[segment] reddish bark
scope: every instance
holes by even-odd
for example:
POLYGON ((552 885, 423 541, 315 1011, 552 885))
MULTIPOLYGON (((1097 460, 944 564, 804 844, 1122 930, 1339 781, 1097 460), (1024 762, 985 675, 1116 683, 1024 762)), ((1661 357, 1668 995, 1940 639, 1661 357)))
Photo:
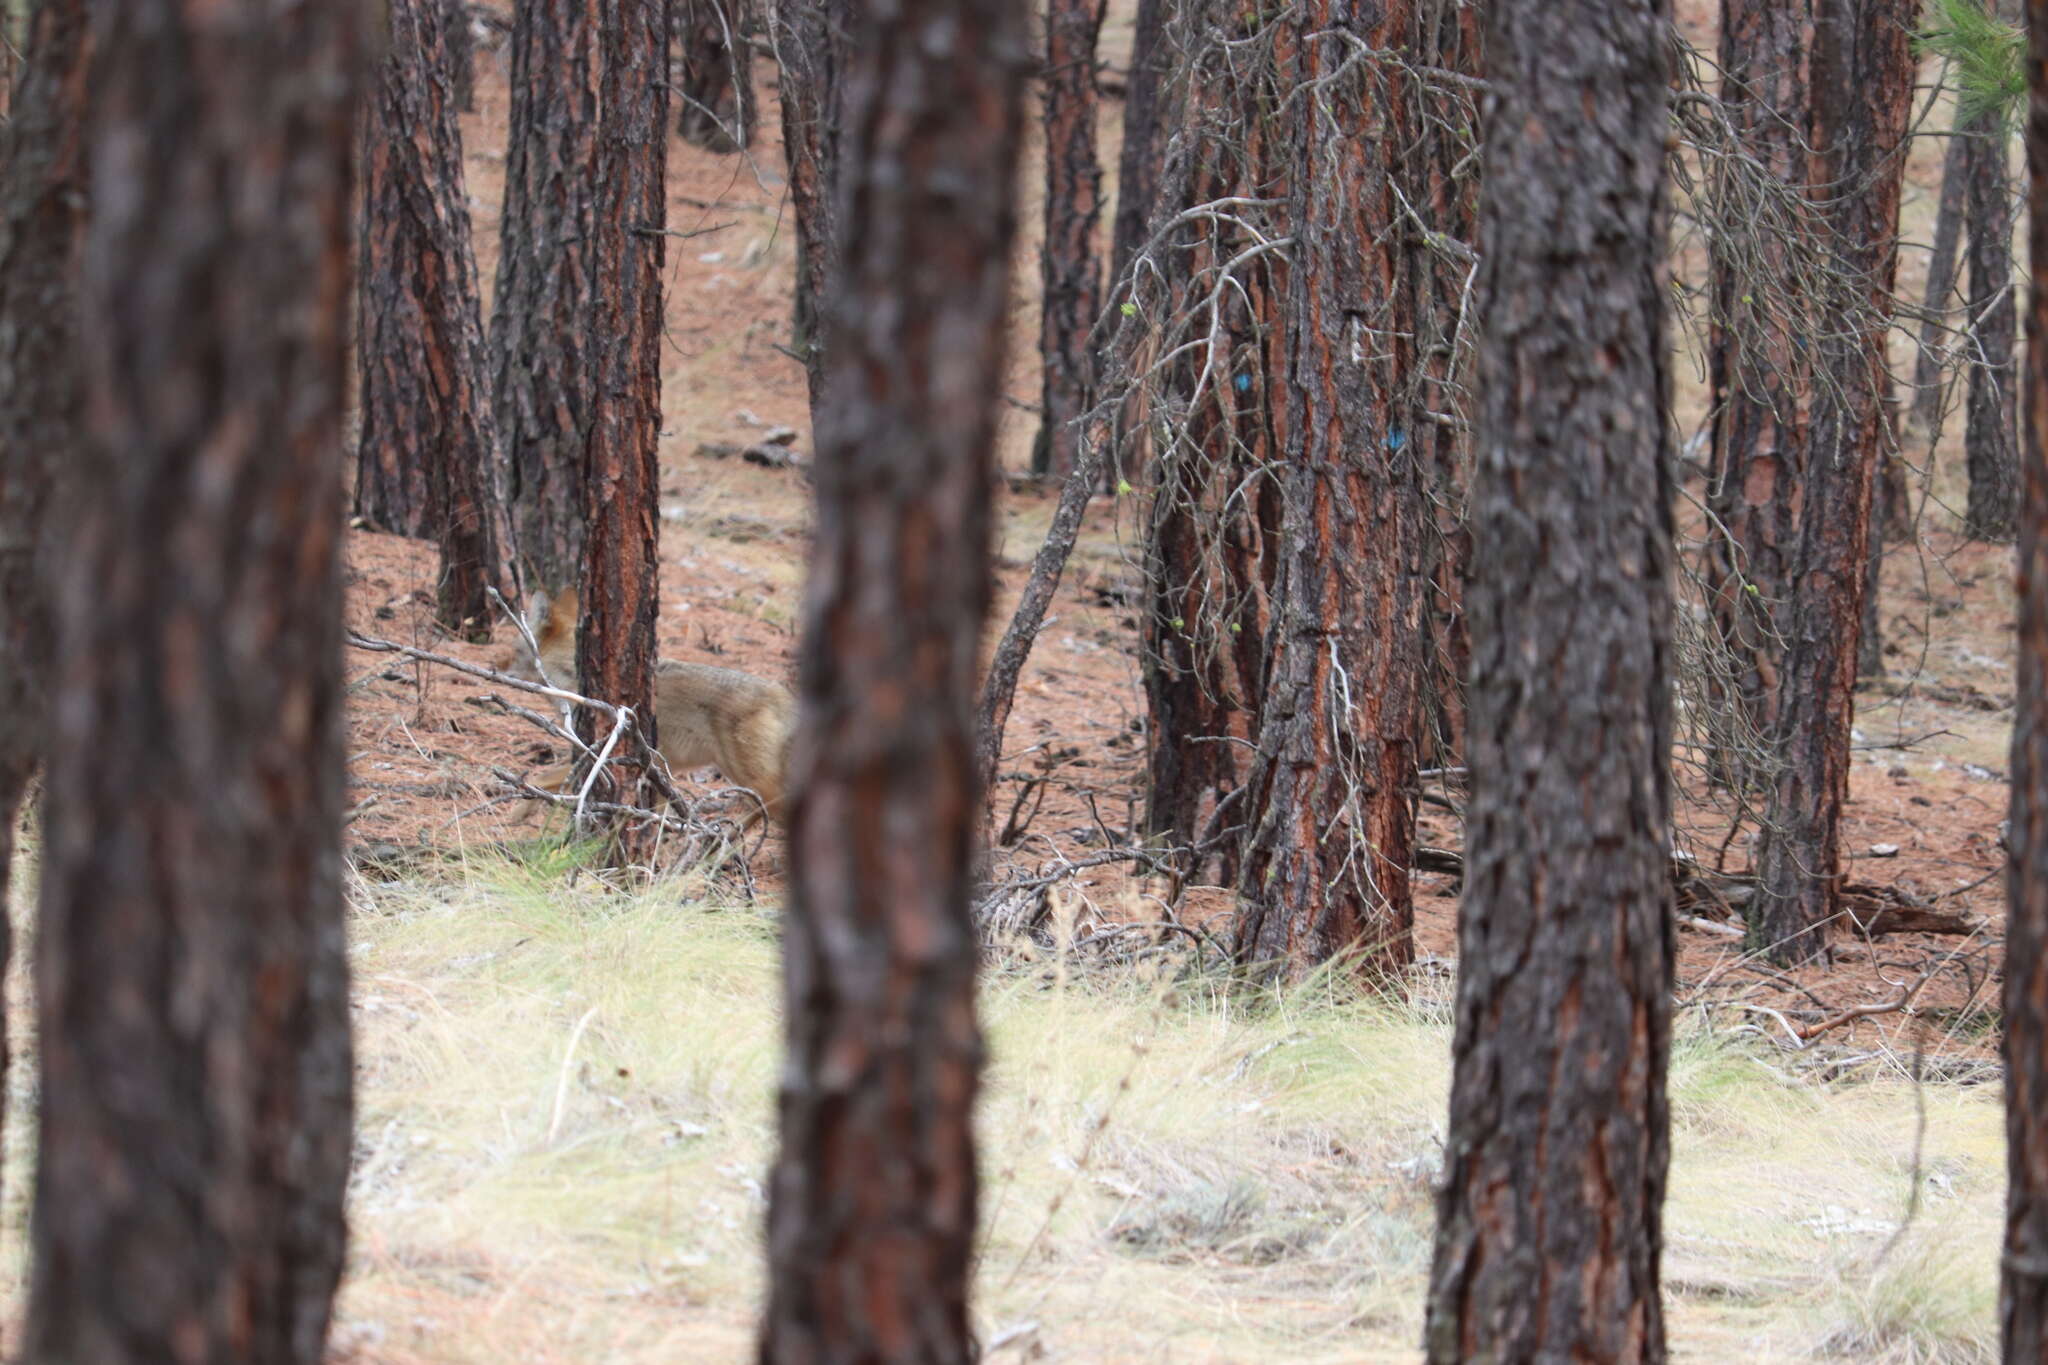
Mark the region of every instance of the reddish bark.
POLYGON ((1471 152, 1481 127, 1478 84, 1484 76, 1480 9, 1451 0, 1417 0, 1415 47, 1434 67, 1468 80, 1438 79, 1418 83, 1411 95, 1420 108, 1413 173, 1432 231, 1424 250, 1408 252, 1406 272, 1417 326, 1416 354, 1426 376, 1408 425, 1424 474, 1430 505, 1423 554, 1429 580, 1423 617, 1425 754, 1437 766, 1462 766, 1466 725, 1465 692, 1471 657, 1463 600, 1472 549, 1467 510, 1471 449, 1469 392, 1478 321, 1470 309, 1478 259, 1471 247, 1477 236, 1479 167, 1471 152))
POLYGON ((1811 345, 1816 368, 1828 378, 1812 392, 1806 466, 1773 505, 1796 509, 1796 539, 1788 546, 1792 570, 1776 623, 1781 642, 1776 708, 1766 732, 1775 768, 1756 860, 1760 892, 1750 910, 1751 943, 1782 963, 1802 961, 1823 952, 1840 903, 1839 819, 1846 795, 1858 646, 1866 594, 1873 485, 1888 435, 1886 345, 1896 265, 1902 158, 1914 70, 1911 36, 1917 0, 1816 0, 1811 61, 1809 185, 1813 187, 1839 267, 1857 287, 1830 291, 1811 345))
POLYGON ((493 621, 487 589, 514 592, 502 555, 508 530, 496 486, 496 427, 486 387, 486 360, 454 90, 450 79, 445 0, 387 0, 390 42, 366 105, 360 149, 363 184, 359 245, 357 352, 361 414, 356 513, 375 526, 438 539, 438 615, 443 627, 471 639, 488 639, 493 621))
POLYGON ((1100 172, 1096 148, 1096 44, 1107 0, 1049 0, 1046 18, 1046 63, 1042 90, 1046 185, 1044 241, 1041 250, 1041 357, 1043 366, 1041 427, 1032 458, 1033 472, 1064 480, 1077 461, 1082 435, 1077 421, 1092 403, 1095 361, 1088 340, 1101 309, 1101 273, 1095 244, 1101 211, 1100 172))
MULTIPOLYGON (((648 748, 623 751, 606 771, 611 800, 642 807, 654 804, 642 792, 645 756, 657 738, 652 700, 656 652, 660 397, 667 130, 667 0, 613 0, 605 5, 597 39, 603 80, 597 130, 597 195, 586 277, 594 283, 590 316, 591 418, 583 484, 585 536, 578 646, 578 677, 584 694, 632 709, 648 748)), ((652 822, 624 818, 614 823, 612 855, 620 867, 652 863, 659 830, 652 822)), ((611 722, 585 708, 580 717, 585 742, 601 746, 611 722)))
POLYGON ((97 200, 85 236, 79 290, 88 438, 78 458, 93 496, 76 500, 54 599, 56 646, 36 969, 40 1086, 33 1271, 23 1358, 115 1365, 186 1361, 316 1365, 344 1252, 343 1200, 351 1150, 351 1071, 340 847, 344 775, 340 670, 341 429, 349 290, 350 168, 361 7, 350 0, 125 0, 95 5, 87 144, 97 200))
POLYGON ((1452 1093, 1424 1344, 1432 1365, 1519 1361, 1656 1362, 1666 1358, 1660 1295, 1661 1215, 1669 1157, 1667 1091, 1673 949, 1668 874, 1672 536, 1664 275, 1669 11, 1661 0, 1497 0, 1486 8, 1490 92, 1482 212, 1482 444, 1474 481, 1469 807, 1452 1093))
POLYGON ((1757 176, 1779 190, 1769 198, 1781 216, 1715 237, 1709 367, 1714 407, 1708 503, 1719 533, 1709 537, 1706 574, 1719 648, 1726 653, 1727 684, 1716 704, 1726 710, 1714 767, 1720 779, 1740 787, 1767 781, 1773 764, 1748 748, 1773 729, 1781 684, 1783 615, 1794 594, 1802 490, 1811 447, 1812 355, 1804 331, 1810 327, 1805 261, 1818 228, 1798 201, 1810 174, 1805 145, 1812 97, 1811 38, 1818 0, 1722 0, 1720 51, 1723 108, 1744 159, 1723 164, 1718 198, 1731 205, 1753 202, 1736 181, 1757 176))
POLYGON ((1013 0, 872 0, 859 6, 845 66, 844 272, 827 351, 829 383, 819 422, 818 511, 801 657, 801 716, 791 760, 790 902, 784 923, 787 1041, 768 1226, 770 1285, 760 1356, 763 1362, 963 1362, 974 1358, 966 1303, 979 1193, 971 1121, 983 1050, 973 1012, 977 938, 968 912, 980 802, 971 708, 989 585, 989 499, 1015 216, 1013 176, 1021 134, 1023 11, 1013 0))
POLYGON ((599 61, 594 48, 604 6, 600 0, 515 0, 511 46, 511 94, 501 246, 491 334, 493 397, 521 578, 551 594, 575 582, 583 566, 584 524, 583 468, 595 367, 589 244, 597 234, 599 61))
MULTIPOLYGON (((1199 214, 1180 221, 1160 247, 1160 259, 1180 266, 1147 311, 1190 324, 1212 342, 1165 361, 1156 383, 1152 502, 1146 542, 1148 607, 1142 622, 1142 658, 1148 707, 1148 835, 1174 848, 1202 850, 1184 870, 1225 885, 1238 881, 1248 745, 1259 725, 1282 499, 1276 468, 1286 405, 1263 377, 1286 372, 1280 301, 1287 288, 1283 259, 1229 220, 1199 214), (1216 291, 1218 272, 1231 269, 1234 286, 1216 291), (1208 316, 1212 296, 1221 316, 1208 316)), ((1283 194, 1289 165, 1266 127, 1255 121, 1238 141, 1228 131, 1265 98, 1257 72, 1232 61, 1218 34, 1240 43, 1250 36, 1225 5, 1200 5, 1182 14, 1175 40, 1188 53, 1175 157, 1163 171, 1157 192, 1176 212, 1250 192, 1283 194)))
POLYGON ((1379 51, 1405 46, 1416 13, 1406 3, 1306 0, 1275 41, 1282 88, 1314 87, 1324 96, 1304 103, 1290 119, 1293 246, 1284 327, 1287 422, 1275 629, 1265 677, 1257 760, 1242 817, 1250 823, 1239 886, 1237 950, 1242 958, 1300 974, 1336 955, 1353 954, 1361 971, 1390 977, 1412 958, 1411 854, 1419 711, 1423 475, 1412 440, 1415 323, 1397 174, 1382 149, 1405 144, 1412 127, 1408 76, 1390 65, 1358 59, 1348 34, 1379 51))

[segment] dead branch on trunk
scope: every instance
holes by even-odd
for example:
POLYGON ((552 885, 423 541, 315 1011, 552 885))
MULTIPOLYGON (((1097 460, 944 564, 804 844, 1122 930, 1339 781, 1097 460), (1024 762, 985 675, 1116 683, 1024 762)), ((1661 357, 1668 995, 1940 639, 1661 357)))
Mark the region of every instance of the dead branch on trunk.
POLYGON ((1040 548, 1016 610, 992 658, 981 695, 978 718, 979 759, 986 791, 992 794, 1003 735, 1021 671, 1040 630, 1077 539, 1088 502, 1100 481, 1106 443, 1092 434, 1081 441, 1081 453, 1062 485, 1061 497, 1045 541, 1040 548))

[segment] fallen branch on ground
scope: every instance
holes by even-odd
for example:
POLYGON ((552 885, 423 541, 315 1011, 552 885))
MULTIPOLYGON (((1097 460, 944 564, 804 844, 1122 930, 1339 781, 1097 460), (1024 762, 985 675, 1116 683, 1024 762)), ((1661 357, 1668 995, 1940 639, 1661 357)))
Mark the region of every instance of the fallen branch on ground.
POLYGON ((1900 987, 1892 999, 1839 1009, 1811 1024, 1795 1025, 1780 1011, 1753 1004, 1745 1004, 1743 1008, 1774 1016, 1789 1036, 1795 1049, 1802 1050, 1820 1035, 1854 1021, 1907 1011, 1924 988, 1949 963, 1946 957, 1924 969, 1913 981, 1900 987))
MULTIPOLYGON (((1844 915, 1862 937, 1901 933, 1959 936, 1976 933, 1984 925, 1981 917, 1940 909, 1900 887, 1851 882, 1842 885, 1841 900, 1844 915)), ((1737 915, 1756 896, 1756 882, 1750 875, 1711 871, 1690 858, 1674 854, 1671 860, 1674 908, 1683 922, 1699 925, 1718 922, 1697 913, 1704 908, 1737 915)), ((1410 860, 1414 869, 1463 878, 1464 856, 1458 851, 1419 845, 1410 860)))
MULTIPOLYGON (((630 732, 644 776, 666 802, 686 810, 689 806, 674 785, 665 760, 632 722, 632 710, 544 683, 537 683, 437 652, 347 631, 344 638, 351 647, 371 652, 393 653, 444 667, 514 689, 548 697, 558 703, 592 709, 612 719, 613 729, 602 752, 596 754, 572 731, 523 708, 507 707, 553 736, 563 739, 595 761, 584 787, 586 796, 622 737, 630 732)), ((578 810, 602 812, 638 809, 601 802, 584 802, 578 810)), ((522 784, 536 793, 541 789, 522 784)), ((535 647, 528 633, 529 647, 535 647)))
MULTIPOLYGON (((1146 875, 1166 877, 1178 888, 1174 872, 1177 851, 1133 846, 1116 846, 1072 860, 1056 853, 1054 863, 1041 866, 1037 873, 983 886, 971 915, 987 942, 995 942, 1018 933, 1042 939, 1049 914, 1049 888, 1096 868, 1125 862, 1141 865, 1146 875)), ((1165 900, 1168 915, 1172 915, 1171 902, 1165 900)))

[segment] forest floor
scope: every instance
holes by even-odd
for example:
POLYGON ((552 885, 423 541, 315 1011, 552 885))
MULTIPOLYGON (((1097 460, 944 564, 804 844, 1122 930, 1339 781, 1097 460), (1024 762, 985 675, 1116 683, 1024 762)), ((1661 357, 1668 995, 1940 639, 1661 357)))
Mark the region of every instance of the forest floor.
MULTIPOLYGON (((1961 540, 1959 414, 1930 461, 1924 436, 1910 431, 1900 456, 1915 468, 1919 510, 1910 536, 1889 546, 1881 601, 1890 677, 1859 694, 1854 768, 1843 834, 1855 882, 1888 887, 1984 926, 1973 935, 1902 935, 1844 946, 1832 967, 1771 978, 1741 956, 1739 939, 1692 924, 1681 933, 1680 983, 1758 1006, 1815 1012, 1893 998, 1897 984, 1933 972, 1912 1010, 1845 1023, 1830 1040, 1848 1048, 1929 1046, 1981 1060, 2003 897, 1998 877, 2013 685, 2011 550, 1961 540)), ((671 140, 670 228, 699 236, 670 240, 664 401, 660 646, 664 656, 706 660, 790 680, 811 512, 809 482, 801 468, 764 468, 731 453, 786 425, 803 455, 812 448, 801 367, 786 352, 794 248, 783 193, 772 65, 763 62, 760 144, 746 156, 716 156, 671 140)), ((1010 852, 1027 869, 1122 841, 1142 816, 1144 705, 1138 659, 1139 509, 1127 498, 1097 500, 1020 684, 995 806, 1004 815, 1031 784, 1028 825, 1010 852)), ((351 765, 359 811, 353 839, 382 850, 486 844, 546 827, 535 807, 499 801, 494 767, 526 772, 554 758, 544 735, 480 702, 491 686, 435 667, 351 653, 351 765)), ((429 545, 358 530, 348 542, 348 618, 357 631, 483 661, 489 650, 449 642, 431 622, 433 556, 429 545)), ((998 451, 1005 469, 1023 469, 1036 427, 1036 247, 1043 189, 1034 147, 1025 171, 1009 377, 998 451)), ((464 120, 471 210, 484 283, 494 281, 505 142, 506 52, 480 54, 477 112, 464 120)), ((999 495, 995 626, 1006 621, 1049 520, 1056 491, 1013 479, 999 495)), ((1693 781, 1680 792, 1680 845, 1707 865, 1743 869, 1756 834, 1693 781)), ((1920 297, 1943 139, 1925 137, 1909 162, 1900 293, 1920 297)), ((1116 921, 1145 916, 1154 886, 1128 867, 1110 865, 1063 884, 1073 915, 1116 921)), ((1418 945, 1430 970, 1454 955, 1456 887, 1450 876, 1418 874, 1418 945)), ((1681 439, 1698 430, 1706 403, 1690 330, 1682 331, 1677 393, 1681 439)), ((1103 58, 1115 76, 1129 57, 1130 6, 1115 4, 1104 31, 1103 58)), ((1197 924, 1228 916, 1228 892, 1191 887, 1181 911, 1197 924)), ((1106 194, 1113 197, 1120 102, 1103 101, 1106 194)), ((1425 806, 1421 842, 1456 848, 1457 819, 1425 806)), ((753 859, 753 890, 771 902, 779 893, 779 859, 772 849, 753 859)), ((1679 18, 1710 52, 1712 5, 1685 0, 1679 18)), ((1685 237, 1680 274, 1705 277, 1700 246, 1685 237)), ((1896 369, 1910 371, 1911 341, 1901 335, 1896 369)))
MULTIPOLYGON (((761 850, 745 884, 683 874, 634 896, 606 892, 536 836, 559 827, 528 805, 503 801, 493 767, 527 771, 554 758, 544 736, 481 701, 491 686, 435 667, 351 652, 349 741, 361 1116, 352 1259, 335 1358, 360 1363, 742 1360, 760 1288, 761 1179, 772 1147, 780 852, 761 850)), ((1773 973, 1708 924, 1681 925, 1667 1290, 1677 1359, 1990 1360, 2004 1164, 1995 1050, 2006 753, 2012 716, 2011 552, 1960 541, 1954 433, 1936 449, 1923 516, 1885 565, 1884 618, 1892 680, 1858 696, 1858 745, 1844 832, 1855 875, 1972 918, 1972 933, 1848 941, 1831 967, 1773 973), (1853 1019, 1795 1047, 1796 1024, 1887 1001, 1925 976, 1911 1007, 1853 1019)), ((993 1058, 982 1112, 986 1219, 976 1311, 992 1359, 1090 1361, 1391 1361, 1415 1358, 1446 1091, 1457 890, 1448 876, 1418 876, 1418 965, 1407 999, 1361 1003, 1322 983, 1250 1003, 1200 974, 1171 980, 1130 959, 1014 946, 993 958, 983 999, 993 1058)), ((785 353, 793 266, 771 68, 765 64, 760 146, 743 158, 670 148, 670 240, 664 389, 661 652, 790 678, 811 513, 805 474, 716 453, 787 425, 811 451, 802 369, 785 353)), ((1017 693, 998 808, 1041 778, 1036 811, 1008 863, 1028 870, 1119 841, 1141 814, 1143 704, 1135 631, 1137 512, 1128 499, 1097 502, 1017 693)), ((431 624, 432 547, 359 529, 348 540, 347 620, 356 631, 484 661, 487 649, 448 642, 431 624)), ((494 278, 505 138, 506 52, 481 52, 477 112, 464 120, 471 209, 486 289, 494 278)), ((1034 432, 1038 167, 1027 167, 1002 462, 1023 468, 1034 432)), ((1056 909, 1069 943, 1098 927, 1160 918, 1154 885, 1114 865, 1063 882, 1056 909)), ((1000 496, 997 619, 1005 620, 1051 515, 1053 492, 1013 481, 1000 496)), ((1679 813, 1687 850, 1739 869, 1754 836, 1691 788, 1679 813)), ((1938 181, 1940 141, 1928 138, 1909 165, 1907 238, 1924 243, 1938 181)), ((1103 56, 1119 72, 1129 53, 1130 6, 1112 4, 1103 56)), ((1228 892, 1194 887, 1181 910, 1196 925, 1228 916, 1228 892)), ((1682 365, 1679 416, 1687 435, 1705 408, 1697 375, 1682 365)), ((10 1125, 9 1219, 22 1217, 19 1123, 10 1125)), ((1456 820, 1427 808, 1422 842, 1456 848, 1456 820)), ((1120 104, 1108 100, 1102 135, 1112 196, 1120 104)), ((1900 291, 1918 298, 1926 253, 1907 250, 1900 291)), ((1710 45, 1697 0, 1680 15, 1710 45)))
MULTIPOLYGON (((565 879, 558 861, 473 854, 438 874, 357 887, 354 934, 360 1083, 352 1258, 335 1334, 336 1360, 354 1365, 658 1365, 747 1361, 762 1281, 763 1179, 773 1150, 780 997, 774 906, 735 906, 685 878, 633 897, 565 879)), ((1015 948, 994 955, 981 990, 990 1061, 977 1120, 984 1188, 974 1318, 991 1362, 1392 1362, 1416 1360, 1449 1079, 1449 978, 1429 977, 1399 1004, 1344 999, 1323 984, 1255 999, 1218 981, 1015 948)), ((1839 1077, 1693 1010, 1682 1014, 1672 1068, 1673 1156, 1663 1269, 1674 1360, 1992 1361, 2004 1183, 2002 1109, 1996 1084, 1914 1083, 1898 1066, 1869 1063, 1839 1077)))

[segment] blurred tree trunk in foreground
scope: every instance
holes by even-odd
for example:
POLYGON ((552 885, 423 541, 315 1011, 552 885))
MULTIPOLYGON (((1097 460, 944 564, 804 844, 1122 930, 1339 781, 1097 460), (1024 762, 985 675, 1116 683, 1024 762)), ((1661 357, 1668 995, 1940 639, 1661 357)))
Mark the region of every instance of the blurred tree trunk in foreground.
POLYGON ((973 713, 982 627, 990 596, 989 521, 996 405, 1001 394, 1026 41, 1019 0, 863 0, 846 47, 843 273, 828 314, 827 385, 818 428, 818 511, 801 654, 801 714, 791 762, 790 899, 784 922, 786 1057, 768 1218, 769 1290, 759 1357, 763 1362, 964 1362, 973 1358, 967 1299, 979 1196, 971 1118, 983 1053, 973 1003, 978 944, 969 905, 981 806, 973 713))
POLYGON ((2029 98, 2025 127, 2028 163, 2029 273, 2022 492, 2018 530, 2017 710, 2012 740, 2008 886, 2004 974, 2002 1055, 2005 1067, 2009 1183, 2001 1268, 2000 1310, 2004 1360, 2011 1363, 2048 1361, 2048 0, 2027 0, 2029 98))
POLYGON ((342 794, 339 550, 343 524, 341 427, 349 285, 350 192, 360 7, 349 0, 102 0, 94 5, 88 151, 99 196, 85 238, 80 290, 89 440, 81 457, 93 496, 80 499, 55 597, 57 648, 36 969, 41 1080, 32 1279, 23 1358, 114 1365, 186 1362, 319 1363, 344 1249, 343 1199, 351 1150, 351 1068, 340 851, 342 794))
MULTIPOLYGON (((86 192, 81 142, 89 61, 85 0, 44 0, 35 9, 0 148, 0 978, 4 978, 13 945, 7 907, 16 828, 30 781, 44 755, 51 642, 49 578, 62 547, 50 529, 60 515, 61 478, 78 460, 80 380, 76 330, 75 274, 86 192)), ((0 1012, 0 1087, 4 1087, 8 1057, 7 1019, 0 1012)))

